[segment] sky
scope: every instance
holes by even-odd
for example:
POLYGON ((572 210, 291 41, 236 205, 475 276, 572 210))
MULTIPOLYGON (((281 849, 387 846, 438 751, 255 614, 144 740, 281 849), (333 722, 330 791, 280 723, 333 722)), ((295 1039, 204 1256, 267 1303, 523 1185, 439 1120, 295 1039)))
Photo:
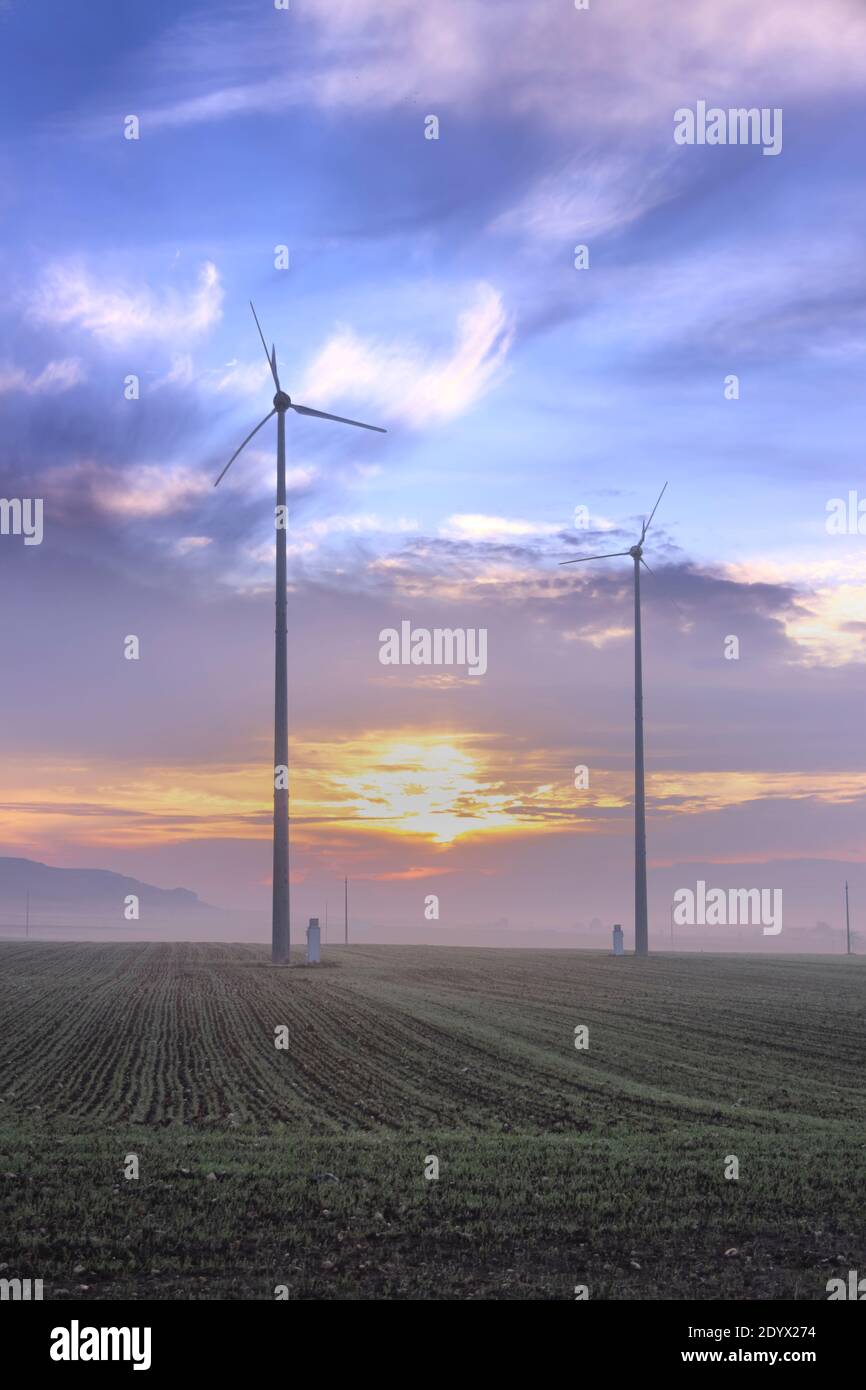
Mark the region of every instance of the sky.
POLYGON ((359 928, 489 940, 633 925, 631 566, 621 559, 561 568, 559 559, 628 548, 667 481, 648 542, 643 605, 651 945, 668 941, 672 892, 696 882, 783 890, 786 931, 818 930, 838 950, 843 880, 865 892, 862 732, 866 579, 856 510, 864 477, 866 8, 857 0, 690 0, 516 3, 512 0, 293 0, 286 11, 267 1, 0 0, 0 499, 44 499, 42 544, 0 534, 4 674, 0 731, 0 853, 67 867, 97 867, 196 892, 267 937, 271 847, 275 425, 262 429, 214 490, 224 462, 271 406, 272 383, 248 304, 254 301, 286 389, 297 402, 387 427, 386 436, 291 414, 288 421, 290 746, 293 920, 341 907, 346 875, 359 928), (380 632, 402 624, 487 631, 487 670, 382 665, 380 632), (698 106, 780 110, 782 146, 676 143, 675 112, 698 106), (848 535, 832 529, 834 498, 853 508, 848 535), (139 660, 124 657, 127 636, 139 638, 139 660))

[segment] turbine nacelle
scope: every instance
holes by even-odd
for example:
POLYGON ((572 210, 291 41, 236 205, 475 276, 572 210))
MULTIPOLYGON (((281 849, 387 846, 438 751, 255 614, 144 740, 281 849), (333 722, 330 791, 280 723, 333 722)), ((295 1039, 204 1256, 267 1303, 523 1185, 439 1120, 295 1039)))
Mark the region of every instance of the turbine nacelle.
POLYGON ((386 429, 346 417, 340 416, 295 403, 288 394, 282 390, 278 374, 276 354, 274 345, 268 353, 266 342, 255 310, 251 302, 251 307, 276 389, 271 412, 254 428, 233 455, 213 484, 217 487, 233 462, 259 430, 275 415, 282 418, 290 409, 299 415, 342 423, 375 432, 386 433, 386 429))
POLYGON ((642 555, 642 547, 640 543, 631 547, 627 553, 635 559, 640 559, 642 555))

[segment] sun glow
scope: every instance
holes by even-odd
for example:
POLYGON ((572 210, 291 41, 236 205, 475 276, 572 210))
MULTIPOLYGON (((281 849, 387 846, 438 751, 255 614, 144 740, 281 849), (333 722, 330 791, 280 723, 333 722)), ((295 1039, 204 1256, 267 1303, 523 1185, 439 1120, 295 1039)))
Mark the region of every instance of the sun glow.
POLYGON ((342 746, 339 760, 349 765, 345 772, 331 772, 326 781, 350 818, 360 820, 390 833, 421 836, 438 843, 449 843, 466 834, 515 827, 515 817, 510 809, 515 800, 502 783, 491 781, 475 750, 470 750, 460 735, 440 737, 425 735, 379 742, 374 738, 342 746))
MULTIPOLYGON (((467 837, 575 833, 595 835, 623 832, 630 816, 634 785, 630 769, 592 766, 589 786, 577 790, 567 755, 559 748, 529 748, 492 735, 451 731, 435 734, 410 729, 368 731, 349 738, 311 738, 289 745, 291 837, 295 846, 324 847, 347 834, 373 847, 395 840, 445 848, 467 837)), ((46 845, 129 848, 199 841, 268 841, 272 833, 272 776, 265 756, 236 764, 134 766, 125 777, 123 767, 68 763, 44 768, 22 763, 8 766, 5 802, 0 807, 0 837, 10 852, 47 854, 46 845)), ((646 778, 650 817, 702 815, 765 800, 803 800, 839 805, 866 799, 866 774, 856 772, 658 771, 646 778)))

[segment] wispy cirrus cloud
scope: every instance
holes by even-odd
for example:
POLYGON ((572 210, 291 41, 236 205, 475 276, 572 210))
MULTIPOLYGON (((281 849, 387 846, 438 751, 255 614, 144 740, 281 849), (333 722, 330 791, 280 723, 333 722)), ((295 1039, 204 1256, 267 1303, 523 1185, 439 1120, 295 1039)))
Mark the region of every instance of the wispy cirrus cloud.
POLYGON ((420 342, 388 341, 361 337, 349 328, 340 328, 319 352, 306 373, 301 398, 329 404, 337 399, 360 400, 379 409, 385 419, 401 419, 414 429, 454 419, 472 407, 497 380, 515 335, 499 292, 484 281, 475 287, 470 305, 458 316, 452 351, 434 360, 420 342))
MULTIPOLYGON (((215 326, 222 314, 223 292, 218 269, 209 261, 200 268, 196 285, 185 292, 169 289, 158 294, 148 286, 105 283, 82 263, 65 262, 50 266, 33 294, 30 304, 30 314, 36 321, 62 328, 79 328, 108 344, 118 347, 141 338, 175 343, 200 336, 215 326)), ((177 368, 182 371, 183 358, 177 368)))
POLYGON ((86 378, 86 371, 80 357, 49 361, 39 373, 29 372, 25 369, 14 365, 0 365, 0 394, 19 392, 30 396, 66 391, 72 388, 86 378))
POLYGON ((203 379, 204 386, 221 394, 236 394, 240 396, 259 396, 271 381, 270 369, 266 361, 259 359, 252 361, 241 361, 233 359, 220 368, 208 373, 203 379))
POLYGON ((517 202, 494 220, 491 230, 519 236, 529 241, 563 243, 604 234, 635 222, 651 209, 675 196, 678 182, 672 154, 655 166, 648 166, 639 159, 619 154, 608 157, 585 157, 543 174, 517 202))
POLYGON ((771 84, 789 91, 821 92, 861 84, 866 74, 866 14, 857 0, 825 0, 819 8, 809 0, 731 0, 722 9, 710 0, 663 0, 637 9, 632 0, 612 0, 583 14, 570 7, 527 6, 522 0, 441 0, 434 8, 408 0, 298 0, 291 17, 303 23, 304 62, 296 60, 299 32, 283 15, 241 8, 224 15, 178 22, 146 56, 154 94, 143 115, 146 127, 156 130, 302 106, 329 109, 389 110, 430 92, 434 110, 527 115, 556 130, 572 129, 576 112, 592 130, 634 128, 648 117, 679 105, 684 91, 700 82, 704 93, 729 92, 771 84), (165 97, 175 78, 178 93, 165 97))

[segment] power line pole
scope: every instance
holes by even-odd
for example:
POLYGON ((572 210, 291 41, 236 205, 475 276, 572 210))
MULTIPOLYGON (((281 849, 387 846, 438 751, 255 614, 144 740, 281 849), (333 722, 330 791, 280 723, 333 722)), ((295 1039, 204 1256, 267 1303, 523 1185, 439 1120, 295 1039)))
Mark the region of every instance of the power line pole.
POLYGON ((345 895, 344 904, 344 909, 345 913, 344 924, 345 933, 344 944, 348 945, 348 880, 346 876, 344 880, 344 891, 345 895))
POLYGON ((851 955, 850 921, 849 908, 849 901, 848 882, 846 879, 845 884, 846 921, 847 954, 851 955))

